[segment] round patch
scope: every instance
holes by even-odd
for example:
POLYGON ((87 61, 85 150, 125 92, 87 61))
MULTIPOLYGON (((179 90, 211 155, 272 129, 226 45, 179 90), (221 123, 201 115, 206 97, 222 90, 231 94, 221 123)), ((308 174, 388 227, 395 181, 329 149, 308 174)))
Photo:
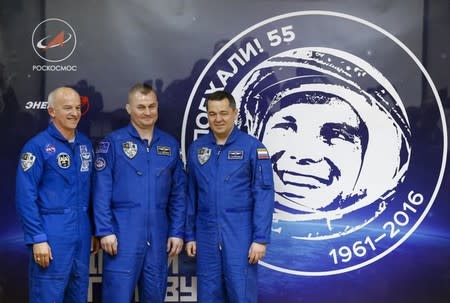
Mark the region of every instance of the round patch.
POLYGON ((50 143, 46 145, 45 148, 46 153, 50 155, 55 153, 56 151, 56 149, 55 145, 54 145, 50 143))
POLYGON ((59 167, 65 169, 69 168, 71 164, 71 160, 69 155, 66 153, 59 153, 57 157, 57 162, 59 167))
POLYGON ((98 157, 95 162, 95 167, 97 171, 99 171, 103 170, 106 166, 106 162, 104 158, 100 157, 98 157))

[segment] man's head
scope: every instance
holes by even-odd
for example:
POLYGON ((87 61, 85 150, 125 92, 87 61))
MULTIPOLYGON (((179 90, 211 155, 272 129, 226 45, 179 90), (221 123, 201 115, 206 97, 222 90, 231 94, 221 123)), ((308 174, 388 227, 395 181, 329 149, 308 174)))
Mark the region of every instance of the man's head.
POLYGON ((153 128, 158 118, 158 102, 156 94, 152 88, 152 87, 146 84, 136 84, 129 90, 128 97, 128 102, 126 105, 126 109, 129 115, 132 123, 138 130, 145 130, 153 128))
POLYGON ((335 201, 340 200, 353 192, 362 165, 363 155, 366 147, 367 129, 354 109, 345 101, 337 97, 316 92, 296 95, 296 103, 281 108, 268 117, 262 139, 266 147, 271 150, 277 191, 280 195, 297 204, 299 209, 310 211, 324 209, 335 201))
POLYGON ((218 91, 209 95, 207 99, 207 106, 206 104, 209 125, 214 135, 217 139, 226 139, 232 131, 234 127, 234 123, 237 116, 237 112, 236 103, 234 97, 230 93, 223 91, 218 91))
POLYGON ((74 89, 67 87, 61 87, 54 90, 49 94, 48 99, 48 112, 56 128, 65 136, 69 134, 73 134, 80 120, 81 116, 81 100, 79 95, 74 89))
POLYGON ((367 206, 390 194, 402 180, 410 159, 410 128, 404 107, 398 94, 390 82, 370 64, 353 55, 339 50, 326 48, 299 48, 278 54, 262 62, 241 79, 233 91, 237 101, 240 115, 237 125, 242 129, 256 136, 266 145, 273 158, 277 197, 281 211, 295 214, 295 219, 339 218, 356 210, 367 206), (321 157, 315 160, 311 157, 299 156, 313 149, 322 153, 321 157), (303 140, 307 134, 309 139, 303 140))

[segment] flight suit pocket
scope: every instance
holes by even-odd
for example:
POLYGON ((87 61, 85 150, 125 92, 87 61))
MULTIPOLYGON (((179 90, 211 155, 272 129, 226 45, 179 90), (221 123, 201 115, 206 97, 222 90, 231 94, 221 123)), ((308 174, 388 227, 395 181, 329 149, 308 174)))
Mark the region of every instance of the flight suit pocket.
POLYGON ((114 229, 119 233, 122 231, 127 230, 127 228, 133 221, 132 210, 140 206, 140 204, 135 202, 127 201, 112 201, 112 209, 115 220, 114 221, 114 229))
POLYGON ((49 168, 45 177, 52 179, 63 178, 68 185, 72 185, 75 183, 76 179, 78 176, 74 175, 72 170, 69 167, 65 169, 58 166, 55 161, 49 161, 48 164, 49 168))
POLYGON ((169 195, 172 184, 172 171, 170 166, 165 166, 167 167, 158 168, 156 172, 156 182, 157 188, 159 195, 165 197, 169 195))
POLYGON ((227 207, 226 212, 233 213, 240 213, 252 211, 254 209, 251 207, 236 207, 234 208, 228 208, 227 207))
POLYGON ((130 201, 113 201, 112 204, 112 209, 120 209, 125 208, 125 209, 129 208, 133 208, 141 206, 140 205, 140 203, 138 203, 130 201))
POLYGON ((271 166, 272 165, 268 165, 262 166, 264 165, 259 165, 258 168, 258 180, 260 183, 261 187, 265 189, 269 189, 273 187, 273 172, 271 166))
POLYGON ((224 181, 228 183, 229 182, 233 181, 234 179, 245 180, 250 180, 250 170, 248 165, 246 164, 248 163, 242 163, 242 164, 236 167, 226 174, 224 178, 224 181))
POLYGON ((135 265, 136 255, 134 254, 124 253, 120 248, 120 242, 119 245, 119 253, 115 256, 111 256, 107 254, 103 254, 104 262, 104 274, 108 273, 106 272, 119 274, 126 277, 132 275, 135 265))

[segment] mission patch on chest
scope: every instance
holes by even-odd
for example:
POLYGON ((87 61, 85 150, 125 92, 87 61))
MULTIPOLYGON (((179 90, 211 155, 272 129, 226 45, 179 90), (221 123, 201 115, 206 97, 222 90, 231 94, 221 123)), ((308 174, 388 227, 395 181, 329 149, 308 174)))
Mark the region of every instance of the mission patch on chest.
POLYGON ((211 155, 211 149, 206 147, 201 147, 197 152, 197 158, 200 164, 202 165, 208 161, 211 155))
POLYGON ((124 152, 127 157, 131 159, 135 157, 138 151, 138 149, 137 144, 136 144, 131 141, 127 141, 127 142, 122 143, 122 147, 124 152))
POLYGON ((69 155, 69 154, 63 152, 58 154, 57 159, 58 166, 63 169, 66 169, 70 167, 71 163, 71 159, 69 155))

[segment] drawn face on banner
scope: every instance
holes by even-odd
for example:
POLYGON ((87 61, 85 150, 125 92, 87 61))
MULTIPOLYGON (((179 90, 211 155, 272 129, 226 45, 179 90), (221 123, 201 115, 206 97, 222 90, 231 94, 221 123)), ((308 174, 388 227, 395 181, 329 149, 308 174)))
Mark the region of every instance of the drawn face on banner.
MULTIPOLYGON (((338 50, 306 48, 288 51, 265 60, 248 73, 232 92, 240 105, 239 126, 260 139, 267 147, 272 157, 275 181, 276 201, 275 219, 289 221, 325 220, 328 229, 319 231, 314 230, 314 235, 336 237, 343 233, 343 229, 337 229, 335 225, 342 225, 342 218, 375 202, 398 185, 409 159, 407 137, 410 129, 401 108, 393 106, 389 111, 385 106, 392 103, 396 93, 375 69, 360 59, 338 50), (369 83, 369 88, 363 89, 359 82, 369 83)), ((383 211, 381 204, 344 227, 347 232, 360 228, 383 211)))
POLYGON ((316 95, 302 95, 305 103, 295 103, 277 111, 268 118, 262 140, 272 155, 275 182, 278 194, 290 201, 293 208, 306 211, 324 210, 334 202, 338 203, 351 194, 356 183, 361 168, 363 149, 361 135, 361 129, 363 125, 359 117, 349 104, 337 97, 327 97, 316 95), (315 97, 322 98, 323 103, 314 103, 315 97))

